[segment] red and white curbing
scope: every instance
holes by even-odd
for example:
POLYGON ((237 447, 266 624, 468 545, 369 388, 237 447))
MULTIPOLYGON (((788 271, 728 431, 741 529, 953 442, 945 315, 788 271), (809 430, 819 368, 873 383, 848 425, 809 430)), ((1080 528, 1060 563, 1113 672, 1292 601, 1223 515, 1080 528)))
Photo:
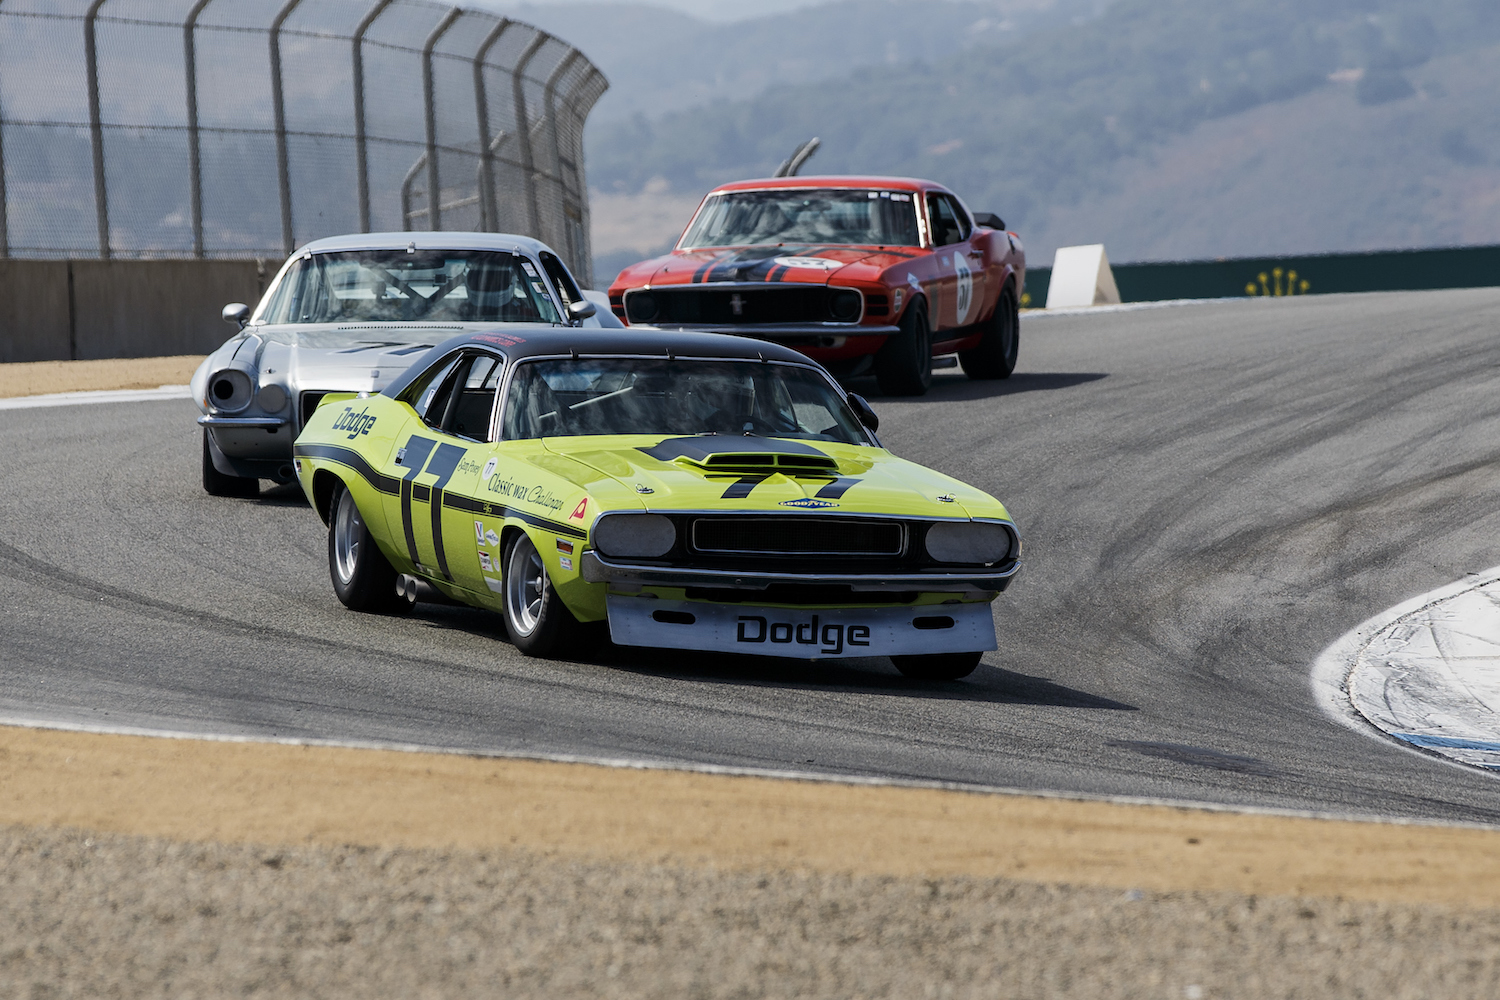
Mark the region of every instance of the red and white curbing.
POLYGON ((1313 670, 1313 689, 1324 710, 1345 724, 1373 736, 1370 726, 1416 751, 1491 770, 1500 770, 1500 567, 1495 567, 1392 608, 1353 629, 1320 656, 1313 670))

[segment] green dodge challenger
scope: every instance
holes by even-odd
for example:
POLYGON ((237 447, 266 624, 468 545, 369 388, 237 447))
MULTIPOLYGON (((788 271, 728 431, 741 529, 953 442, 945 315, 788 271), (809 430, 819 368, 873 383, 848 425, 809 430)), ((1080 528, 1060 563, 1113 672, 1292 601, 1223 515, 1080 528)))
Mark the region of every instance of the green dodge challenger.
POLYGON ((296 440, 293 458, 300 483, 328 527, 330 571, 336 595, 350 609, 392 613, 412 607, 420 580, 456 601, 501 612, 516 648, 538 657, 560 652, 586 632, 584 623, 604 621, 616 644, 817 659, 886 656, 907 676, 941 680, 966 676, 997 643, 990 604, 1019 568, 1020 538, 1002 503, 979 490, 890 454, 875 437, 876 415, 859 395, 847 394, 817 364, 789 348, 737 337, 679 332, 529 328, 459 336, 437 346, 380 393, 327 395, 296 440))

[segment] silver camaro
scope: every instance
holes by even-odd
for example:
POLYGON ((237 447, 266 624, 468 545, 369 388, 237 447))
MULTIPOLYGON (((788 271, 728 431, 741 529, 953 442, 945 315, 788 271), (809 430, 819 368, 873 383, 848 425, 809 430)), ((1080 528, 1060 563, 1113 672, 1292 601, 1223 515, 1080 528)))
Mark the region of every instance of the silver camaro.
POLYGON ((238 302, 224 308, 224 318, 241 329, 198 367, 190 383, 203 429, 202 478, 206 492, 220 496, 255 495, 261 478, 284 483, 293 480, 292 445, 306 420, 327 392, 378 392, 429 348, 465 331, 512 323, 534 326, 622 326, 611 313, 588 299, 559 257, 545 244, 525 237, 490 233, 426 232, 351 235, 313 241, 295 252, 273 280, 255 311, 238 302))

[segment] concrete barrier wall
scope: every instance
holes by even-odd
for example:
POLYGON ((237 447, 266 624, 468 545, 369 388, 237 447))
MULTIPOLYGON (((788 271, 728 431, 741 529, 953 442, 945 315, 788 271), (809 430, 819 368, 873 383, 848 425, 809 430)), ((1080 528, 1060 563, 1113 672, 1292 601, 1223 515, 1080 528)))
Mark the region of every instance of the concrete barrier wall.
MULTIPOLYGON (((1500 286, 1500 245, 1437 249, 1173 262, 1145 262, 1112 266, 1122 302, 1154 301, 1187 298, 1213 298, 1258 295, 1276 296, 1354 292, 1500 286)), ((1039 307, 1046 303, 1051 268, 1041 267, 1027 269, 1024 306, 1039 307)))
POLYGON ((209 353, 233 332, 220 318, 222 307, 230 301, 257 302, 276 265, 256 260, 32 260, 0 259, 0 362, 141 357, 209 353))

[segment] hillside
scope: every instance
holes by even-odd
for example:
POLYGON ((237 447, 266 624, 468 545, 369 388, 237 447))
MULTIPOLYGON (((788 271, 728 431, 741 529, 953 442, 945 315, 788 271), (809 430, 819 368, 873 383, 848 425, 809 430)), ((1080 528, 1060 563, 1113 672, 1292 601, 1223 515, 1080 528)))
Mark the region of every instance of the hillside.
POLYGON ((817 87, 773 86, 757 97, 591 128, 588 163, 592 187, 638 198, 647 185, 680 204, 721 180, 767 173, 801 139, 818 134, 825 142, 812 168, 822 172, 884 172, 934 177, 956 187, 976 209, 998 211, 1027 238, 1035 260, 1050 259, 1051 245, 1115 233, 1151 233, 1111 251, 1113 258, 1233 255, 1271 250, 1340 250, 1372 246, 1500 240, 1483 222, 1460 223, 1493 161, 1482 77, 1500 35, 1500 5, 1489 0, 1121 0, 1078 24, 1040 28, 1019 43, 975 47, 949 56, 860 69, 817 87), (1252 199, 1238 214, 1265 218, 1244 226, 1224 224, 1225 198, 1252 199), (1150 188, 1154 162, 1174 164, 1176 183, 1150 188), (1277 189, 1277 171, 1297 177, 1296 193, 1277 189), (1232 138, 1253 124, 1262 130, 1254 142, 1232 138), (1398 182, 1397 161, 1420 173, 1398 182), (1286 205, 1287 226, 1273 223, 1286 205))

